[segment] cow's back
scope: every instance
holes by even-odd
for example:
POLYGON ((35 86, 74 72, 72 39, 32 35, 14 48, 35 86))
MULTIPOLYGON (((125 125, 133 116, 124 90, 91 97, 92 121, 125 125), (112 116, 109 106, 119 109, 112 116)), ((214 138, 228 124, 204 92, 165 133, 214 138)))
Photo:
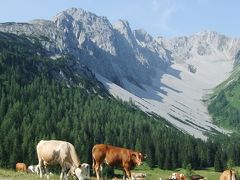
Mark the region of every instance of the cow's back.
POLYGON ((64 142, 60 141, 55 141, 53 140, 49 141, 41 140, 37 145, 36 150, 37 148, 37 153, 38 155, 41 159, 49 164, 57 164, 59 160, 60 156, 61 144, 64 142))
POLYGON ((16 171, 21 171, 26 172, 27 168, 25 163, 16 163, 16 171))
POLYGON ((93 147, 92 154, 95 160, 101 162, 102 162, 104 159, 106 163, 111 166, 113 165, 122 166, 122 163, 128 161, 129 161, 129 153, 130 153, 128 149, 117 147, 109 145, 101 144, 97 144, 93 147))
POLYGON ((231 170, 226 170, 221 174, 220 179, 221 180, 236 180, 236 176, 235 171, 231 170))
POLYGON ((96 144, 92 149, 92 155, 93 155, 95 159, 100 159, 105 158, 107 151, 107 145, 103 144, 96 144))
POLYGON ((53 140, 41 140, 37 145, 36 147, 38 156, 39 157, 48 164, 50 165, 59 164, 62 166, 63 161, 64 162, 67 162, 71 164, 73 164, 77 167, 79 166, 80 162, 80 161, 76 153, 74 146, 70 143, 65 141, 53 140))
POLYGON ((107 151, 105 161, 106 159, 106 163, 114 165, 117 165, 122 166, 123 164, 124 163, 130 163, 130 150, 128 149, 117 147, 111 146, 107 146, 107 151))

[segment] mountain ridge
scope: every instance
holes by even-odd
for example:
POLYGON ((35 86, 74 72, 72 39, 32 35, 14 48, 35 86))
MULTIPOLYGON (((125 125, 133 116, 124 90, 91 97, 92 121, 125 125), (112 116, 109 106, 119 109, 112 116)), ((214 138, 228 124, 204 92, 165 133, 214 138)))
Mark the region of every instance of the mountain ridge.
POLYGON ((98 16, 82 9, 72 8, 57 14, 52 21, 46 20, 37 20, 24 24, 12 23, 14 24, 0 24, 0 30, 18 34, 25 34, 42 38, 41 44, 54 56, 61 54, 71 54, 94 72, 104 78, 98 79, 103 83, 110 92, 123 99, 127 100, 132 99, 143 111, 149 111, 165 118, 181 130, 195 136, 205 138, 204 134, 213 132, 212 129, 222 132, 225 131, 212 123, 206 107, 202 101, 203 97, 207 94, 216 86, 222 82, 230 75, 240 49, 240 40, 227 37, 211 31, 207 31, 189 36, 168 39, 161 37, 155 38, 143 30, 131 30, 129 23, 127 21, 121 20, 112 25, 106 17, 98 16), (121 89, 122 95, 113 92, 112 86, 116 83, 121 89), (124 97, 127 91, 133 94, 129 97, 124 97), (105 82, 104 77, 112 83, 105 82), (213 69, 217 67, 217 71, 213 69), (139 97, 138 101, 135 97, 139 97))

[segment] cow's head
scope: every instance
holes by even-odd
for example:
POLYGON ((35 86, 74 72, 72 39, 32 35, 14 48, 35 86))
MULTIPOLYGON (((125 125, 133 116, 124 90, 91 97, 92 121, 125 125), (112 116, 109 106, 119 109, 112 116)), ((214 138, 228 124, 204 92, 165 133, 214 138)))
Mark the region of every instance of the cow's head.
POLYGON ((132 152, 131 154, 131 158, 135 164, 140 165, 142 164, 144 157, 142 153, 138 152, 132 152))
POLYGON ((84 180, 83 172, 81 168, 79 167, 75 169, 73 173, 75 177, 77 177, 78 180, 84 180))
POLYGON ((172 173, 171 180, 176 180, 178 175, 177 173, 172 173))

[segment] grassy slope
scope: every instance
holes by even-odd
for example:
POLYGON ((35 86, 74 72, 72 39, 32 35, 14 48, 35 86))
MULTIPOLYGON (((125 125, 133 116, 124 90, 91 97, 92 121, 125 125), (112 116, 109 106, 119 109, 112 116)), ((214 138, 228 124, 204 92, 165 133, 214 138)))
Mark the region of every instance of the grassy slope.
POLYGON ((221 90, 225 89, 228 85, 239 77, 240 77, 240 65, 237 65, 234 69, 230 77, 219 85, 214 89, 214 93, 213 93, 212 97, 216 96, 221 90))
MULTIPOLYGON (((41 178, 35 174, 29 174, 21 172, 16 172, 12 170, 0 169, 0 179, 3 180, 36 180, 41 178)), ((148 180, 159 180, 160 176, 162 179, 163 180, 165 180, 174 172, 170 170, 164 170, 157 168, 151 169, 145 166, 141 166, 137 168, 132 172, 142 172, 147 173, 148 180)), ((211 169, 202 170, 198 170, 194 171, 194 173, 199 174, 203 176, 208 178, 210 180, 219 180, 219 177, 221 173, 215 172, 214 172, 213 168, 209 168, 211 169)), ((50 179, 54 180, 58 180, 59 179, 59 175, 57 174, 50 176, 50 179)), ((116 170, 115 173, 118 174, 122 174, 122 172, 118 170, 116 170)), ((181 169, 180 168, 180 172, 185 173, 185 170, 181 169)), ((237 167, 236 170, 240 171, 240 167, 237 167)), ((97 179, 94 177, 90 178, 93 179, 97 179)))
MULTIPOLYGON (((169 177, 174 171, 170 170, 164 170, 157 168, 151 169, 145 166, 141 166, 137 168, 136 169, 134 172, 142 172, 147 173, 147 176, 149 180, 159 180, 160 177, 164 180, 168 179, 169 177)), ((194 170, 193 172, 194 174, 198 174, 208 178, 208 180, 219 180, 219 177, 221 173, 217 172, 214 171, 214 168, 209 168, 211 169, 201 170, 194 170)), ((177 169, 175 172, 177 171, 182 173, 184 174, 187 172, 183 169, 177 169)))
POLYGON ((240 126, 240 123, 236 122, 237 120, 238 122, 240 117, 232 116, 230 116, 232 112, 231 111, 233 108, 239 111, 240 111, 240 100, 239 102, 240 96, 240 86, 239 82, 240 74, 240 65, 239 65, 237 66, 236 66, 231 76, 225 81, 215 88, 214 92, 212 94, 208 103, 209 105, 209 110, 212 115, 215 122, 220 125, 226 128, 233 129, 235 129, 235 127, 240 126), (224 100, 218 95, 223 94, 224 94, 225 98, 224 100))
MULTIPOLYGON (((17 172, 13 170, 0 169, 0 180, 36 180, 41 178, 35 174, 29 174, 22 172, 17 172)), ((57 175, 53 175, 49 178, 52 180, 59 180, 59 176, 57 175)))

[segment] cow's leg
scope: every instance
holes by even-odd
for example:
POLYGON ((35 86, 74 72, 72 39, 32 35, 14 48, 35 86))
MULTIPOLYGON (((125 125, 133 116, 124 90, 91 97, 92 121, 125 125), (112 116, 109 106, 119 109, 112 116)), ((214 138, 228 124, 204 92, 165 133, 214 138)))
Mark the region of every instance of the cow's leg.
POLYGON ((40 177, 41 179, 43 175, 42 170, 43 163, 41 159, 39 158, 38 157, 39 161, 39 164, 38 164, 40 177))
POLYGON ((49 171, 46 165, 45 166, 45 171, 47 178, 48 180, 49 178, 49 171))
POLYGON ((68 180, 68 174, 66 172, 65 170, 63 174, 64 174, 64 180, 68 180))
POLYGON ((70 174, 68 174, 68 169, 64 169, 64 179, 67 180, 68 180, 68 178, 70 174))
POLYGON ((126 180, 126 173, 124 169, 123 172, 123 180, 126 180))
POLYGON ((42 170, 40 165, 40 172, 39 170, 40 178, 42 178, 42 170))
POLYGON ((63 171, 61 171, 60 178, 60 180, 63 180, 63 171))
POLYGON ((65 171, 65 170, 66 169, 62 168, 60 176, 60 180, 64 180, 66 177, 65 173, 66 175, 65 171))
POLYGON ((131 174, 130 170, 129 170, 126 168, 124 168, 125 172, 127 176, 128 180, 129 180, 133 179, 131 178, 131 174))
POLYGON ((101 163, 100 165, 97 161, 95 164, 95 170, 97 178, 97 180, 101 180, 100 179, 101 165, 101 163))
POLYGON ((37 176, 40 172, 40 166, 38 165, 36 165, 34 172, 38 173, 37 174, 37 176))
MULTIPOLYGON (((43 170, 44 168, 44 172, 46 175, 48 180, 49 178, 49 171, 47 165, 47 164, 48 163, 44 162, 43 161, 44 166, 43 170)), ((40 167, 40 169, 41 169, 41 168, 40 167)))
POLYGON ((69 176, 73 173, 73 169, 72 171, 71 168, 67 168, 67 166, 65 165, 63 165, 62 170, 62 176, 64 180, 67 180, 69 176))
POLYGON ((67 177, 70 177, 71 174, 76 172, 73 171, 75 170, 71 168, 72 169, 70 169, 66 171, 67 177))
POLYGON ((98 165, 96 165, 95 170, 97 178, 97 180, 100 180, 100 166, 98 165))

